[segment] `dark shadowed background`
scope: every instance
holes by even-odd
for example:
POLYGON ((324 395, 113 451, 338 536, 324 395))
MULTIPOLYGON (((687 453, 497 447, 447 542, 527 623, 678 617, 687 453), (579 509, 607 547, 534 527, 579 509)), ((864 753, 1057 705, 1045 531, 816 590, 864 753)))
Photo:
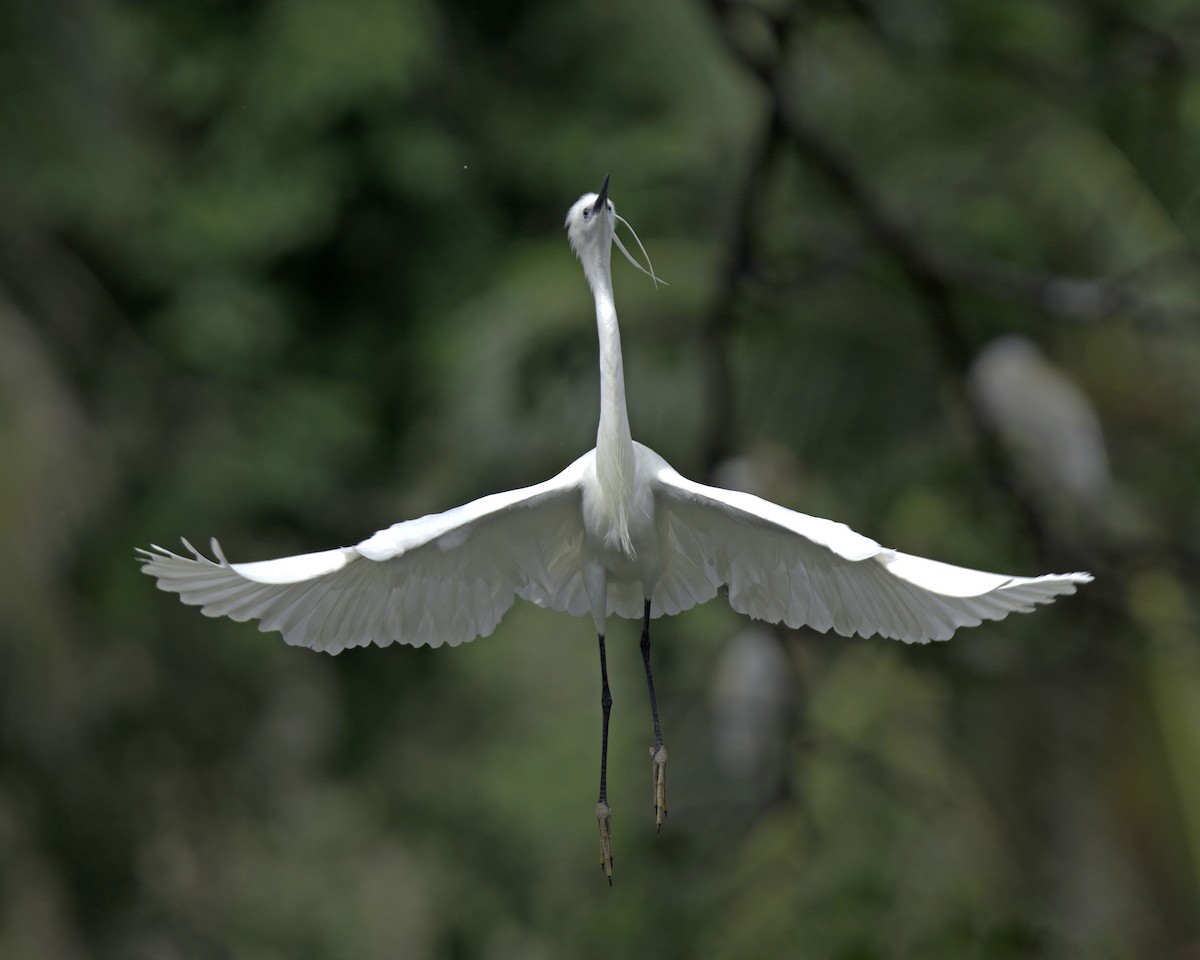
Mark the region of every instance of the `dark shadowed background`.
POLYGON ((812 2, 368 0, 11 0, 0 15, 0 955, 6 958, 955 958, 1200 956, 1200 176, 1200 12, 1180 0, 816 0, 812 2), (185 607, 138 572, 133 547, 217 535, 236 561, 351 544, 391 522, 548 477, 594 444, 599 382, 592 301, 560 227, 567 207, 604 176, 669 288, 614 263, 634 434, 691 477, 744 487, 918 554, 1015 574, 1092 569, 1097 582, 1050 608, 923 647, 755 627, 717 601, 657 626, 654 655, 671 775, 671 817, 656 837, 651 807, 650 720, 633 622, 610 625, 615 887, 602 883, 593 809, 601 711, 592 624, 518 603, 492 637, 455 649, 376 648, 329 658, 185 607))

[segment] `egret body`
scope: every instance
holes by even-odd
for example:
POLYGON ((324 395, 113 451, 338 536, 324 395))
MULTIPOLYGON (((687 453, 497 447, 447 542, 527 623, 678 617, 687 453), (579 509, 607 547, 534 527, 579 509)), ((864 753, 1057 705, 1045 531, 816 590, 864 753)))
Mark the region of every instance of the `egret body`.
POLYGON ((569 209, 565 227, 594 297, 600 347, 601 401, 596 446, 556 476, 533 486, 484 497, 442 513, 398 523, 353 546, 259 562, 229 563, 214 539, 212 561, 187 544, 191 558, 156 547, 141 552, 142 570, 206 615, 260 621, 260 631, 279 630, 287 642, 333 653, 366 644, 455 645, 490 633, 518 596, 545 608, 592 617, 598 638, 601 669, 602 747, 597 815, 604 873, 612 879, 611 813, 606 796, 606 755, 611 699, 607 680, 605 634, 608 615, 642 620, 641 646, 655 729, 652 757, 656 827, 667 814, 665 760, 650 663, 650 619, 708 601, 724 586, 733 609, 760 620, 866 637, 876 634, 912 643, 948 639, 957 628, 1030 610, 1091 580, 1087 573, 1018 577, 967 569, 891 550, 839 523, 798 513, 749 494, 707 486, 683 478, 657 454, 632 439, 626 407, 621 347, 610 269, 612 244, 630 257, 614 232, 618 217, 607 195, 607 176, 598 194, 585 194, 569 209))

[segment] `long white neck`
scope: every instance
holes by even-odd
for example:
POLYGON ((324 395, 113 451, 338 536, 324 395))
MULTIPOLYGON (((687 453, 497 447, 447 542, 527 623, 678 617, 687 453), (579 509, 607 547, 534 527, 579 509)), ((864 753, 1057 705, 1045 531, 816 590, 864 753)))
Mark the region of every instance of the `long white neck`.
POLYGON ((584 269, 595 298, 599 343, 601 399, 596 448, 596 470, 602 508, 612 527, 605 537, 615 546, 620 546, 628 556, 633 556, 629 525, 634 473, 634 451, 626 404, 620 337, 613 295, 609 259, 609 249, 606 245, 584 260, 584 269))

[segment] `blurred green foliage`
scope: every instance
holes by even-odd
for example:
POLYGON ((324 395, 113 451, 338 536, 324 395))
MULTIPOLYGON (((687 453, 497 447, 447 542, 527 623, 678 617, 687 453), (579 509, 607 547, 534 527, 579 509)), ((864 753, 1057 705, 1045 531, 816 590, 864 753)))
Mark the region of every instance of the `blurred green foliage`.
POLYGON ((813 3, 298 0, 187 2, 12 0, 0 19, 0 548, 0 955, 6 958, 393 957, 1180 957, 1200 944, 1200 673, 1195 587, 1200 569, 1200 191, 1200 21, 1186 2, 1113 0, 827 0, 813 3), (714 684, 743 622, 718 601, 656 626, 655 660, 672 771, 670 820, 659 837, 651 829, 648 713, 633 624, 611 626, 613 717, 609 775, 618 873, 610 890, 596 868, 594 798, 600 713, 592 626, 518 604, 492 637, 453 651, 396 647, 325 658, 180 606, 138 573, 133 546, 218 534, 234 559, 255 559, 349 543, 390 522, 547 477, 592 445, 598 404, 592 303, 559 229, 567 206, 605 175, 670 288, 616 265, 634 434, 693 477, 743 478, 787 506, 842 520, 901 549, 995 570, 1095 569, 1096 584, 1038 615, 980 627, 932 649, 780 631, 790 707, 773 720, 782 745, 767 768, 737 775, 722 761, 714 684), (971 362, 1003 334, 1024 336, 1085 392, 1102 425, 1113 475, 1096 505, 1071 517, 1044 498, 971 385, 971 362))

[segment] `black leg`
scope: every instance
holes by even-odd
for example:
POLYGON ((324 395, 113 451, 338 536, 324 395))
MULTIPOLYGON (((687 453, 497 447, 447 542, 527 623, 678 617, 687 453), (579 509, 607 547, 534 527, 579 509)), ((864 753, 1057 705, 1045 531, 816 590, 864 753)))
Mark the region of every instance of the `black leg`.
POLYGON ((601 703, 603 716, 602 733, 602 742, 599 793, 598 802, 606 802, 606 769, 607 747, 612 700, 609 687, 607 674, 605 638, 601 634, 598 638, 602 683, 601 703))
POLYGON ((653 721, 655 743, 650 752, 652 761, 654 806, 656 818, 656 830, 661 830, 662 821, 667 815, 665 766, 667 759, 667 753, 663 744, 650 661, 650 640, 649 631, 651 607, 651 599, 645 599, 643 627, 640 645, 646 676, 653 721))
POLYGON ((601 704, 603 717, 599 791, 596 812, 600 833, 600 843, 601 847, 600 862, 611 886, 612 880, 611 809, 607 802, 606 793, 606 777, 607 747, 612 700, 608 683, 606 661, 605 637, 601 633, 598 637, 602 684, 601 704))
POLYGON ((655 748, 662 746, 662 739, 657 707, 650 660, 650 641, 649 632, 651 601, 645 599, 643 628, 640 645, 648 687, 650 703, 652 712, 655 741, 655 748))

